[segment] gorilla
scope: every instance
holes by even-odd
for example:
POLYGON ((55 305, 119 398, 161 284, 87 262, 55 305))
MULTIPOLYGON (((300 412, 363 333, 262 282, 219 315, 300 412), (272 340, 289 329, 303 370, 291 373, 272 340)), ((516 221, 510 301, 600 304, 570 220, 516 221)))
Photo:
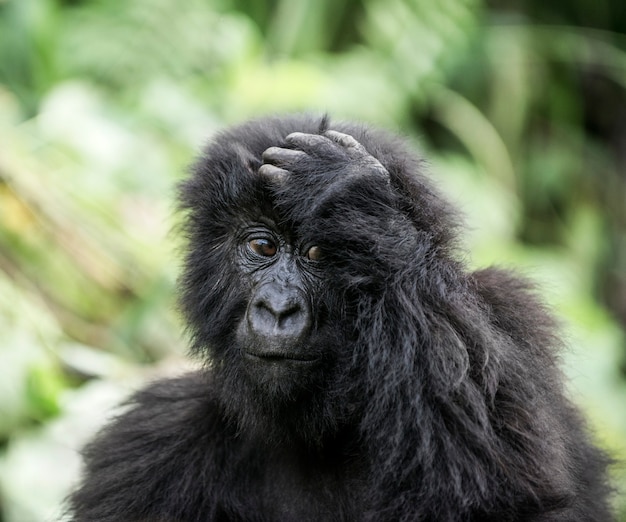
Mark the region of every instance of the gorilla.
POLYGON ((467 270, 456 240, 461 220, 426 178, 426 162, 399 139, 359 124, 331 123, 327 117, 295 116, 258 119, 220 133, 207 147, 178 191, 187 248, 179 298, 194 352, 204 362, 196 373, 154 383, 135 395, 116 419, 86 447, 83 481, 68 500, 69 519, 76 522, 343 521, 595 522, 612 520, 606 471, 610 461, 591 441, 579 412, 567 398, 557 365, 560 343, 555 323, 529 283, 501 269, 467 270))

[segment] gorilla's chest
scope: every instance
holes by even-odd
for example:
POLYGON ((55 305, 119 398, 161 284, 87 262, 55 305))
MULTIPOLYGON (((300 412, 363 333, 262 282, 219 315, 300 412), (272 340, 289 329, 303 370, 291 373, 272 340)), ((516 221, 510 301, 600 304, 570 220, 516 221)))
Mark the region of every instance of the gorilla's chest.
POLYGON ((283 454, 279 451, 260 459, 262 467, 255 476, 248 475, 249 487, 248 493, 239 489, 246 497, 241 502, 263 514, 262 520, 334 522, 356 520, 361 519, 364 508, 364 474, 358 465, 341 456, 329 457, 302 457, 285 450, 283 454))

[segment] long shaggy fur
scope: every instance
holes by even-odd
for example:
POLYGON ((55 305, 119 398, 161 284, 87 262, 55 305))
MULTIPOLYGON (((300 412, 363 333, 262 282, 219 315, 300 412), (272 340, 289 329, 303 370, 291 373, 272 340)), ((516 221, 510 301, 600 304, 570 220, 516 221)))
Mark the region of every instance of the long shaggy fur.
POLYGON ((85 451, 86 471, 81 487, 69 499, 73 521, 271 521, 275 520, 476 521, 510 522, 533 521, 602 522, 611 520, 605 472, 608 460, 590 441, 581 417, 565 396, 556 357, 560 344, 553 321, 528 282, 496 268, 468 273, 456 254, 457 216, 426 179, 424 163, 400 141, 362 126, 330 123, 325 119, 299 116, 257 120, 219 134, 207 148, 179 192, 188 242, 181 301, 189 326, 193 351, 207 360, 204 371, 152 386, 133 397, 129 410, 104 430, 85 451), (259 382, 247 378, 234 332, 245 311, 250 290, 237 271, 237 229, 265 215, 291 234, 323 246, 326 253, 319 282, 309 286, 316 342, 322 364, 305 379, 259 382), (343 180, 335 158, 309 157, 298 165, 298 181, 269 189, 257 174, 266 148, 283 145, 291 132, 323 133, 328 127, 351 135, 389 171, 389 182, 343 180))

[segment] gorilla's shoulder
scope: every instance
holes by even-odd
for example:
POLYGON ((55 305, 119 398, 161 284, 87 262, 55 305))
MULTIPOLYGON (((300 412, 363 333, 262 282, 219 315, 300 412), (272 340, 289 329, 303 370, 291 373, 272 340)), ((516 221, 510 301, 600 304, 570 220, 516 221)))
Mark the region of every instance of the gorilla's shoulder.
POLYGON ((213 434, 224 432, 226 422, 215 398, 214 385, 206 372, 193 372, 180 377, 160 380, 150 384, 134 394, 124 405, 122 411, 109 426, 105 427, 85 451, 85 455, 88 460, 102 458, 105 454, 108 461, 118 460, 127 462, 134 457, 156 454, 161 458, 166 447, 170 451, 175 451, 184 442, 197 444, 213 434))
POLYGON ((203 371, 193 371, 177 377, 161 379, 153 382, 144 387, 134 394, 128 402, 131 406, 136 403, 141 403, 142 407, 165 408, 170 405, 175 408, 183 405, 198 405, 211 402, 212 391, 214 387, 210 374, 203 371))
POLYGON ((214 398, 214 386, 206 373, 199 372, 172 379, 159 380, 138 392, 126 403, 122 412, 96 436, 83 452, 86 466, 84 472, 85 485, 68 498, 72 510, 77 514, 75 520, 96 520, 107 521, 130 520, 178 520, 186 517, 163 515, 167 513, 183 513, 185 501, 196 507, 202 494, 210 495, 217 486, 212 473, 202 473, 202 470, 210 470, 220 477, 220 457, 233 439, 232 431, 221 414, 214 398), (175 490, 179 492, 180 499, 174 495, 175 490))

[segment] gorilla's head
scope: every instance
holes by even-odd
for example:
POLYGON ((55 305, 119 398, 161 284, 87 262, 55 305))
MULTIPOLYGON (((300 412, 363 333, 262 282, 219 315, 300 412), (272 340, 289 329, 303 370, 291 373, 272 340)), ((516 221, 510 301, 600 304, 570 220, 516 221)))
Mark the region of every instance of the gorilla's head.
POLYGON ((345 125, 330 126, 326 118, 298 117, 255 121, 218 135, 194 166, 192 175, 181 187, 182 208, 187 211, 186 231, 190 246, 182 283, 182 304, 189 321, 196 351, 207 353, 230 413, 239 422, 275 435, 280 432, 318 439, 346 424, 364 406, 367 384, 363 378, 376 362, 363 355, 374 336, 389 350, 382 357, 407 357, 401 353, 394 354, 395 337, 402 325, 391 314, 383 318, 392 291, 407 269, 421 266, 427 274, 428 265, 445 258, 453 223, 449 211, 420 174, 421 161, 408 153, 398 141, 360 126, 345 125))

